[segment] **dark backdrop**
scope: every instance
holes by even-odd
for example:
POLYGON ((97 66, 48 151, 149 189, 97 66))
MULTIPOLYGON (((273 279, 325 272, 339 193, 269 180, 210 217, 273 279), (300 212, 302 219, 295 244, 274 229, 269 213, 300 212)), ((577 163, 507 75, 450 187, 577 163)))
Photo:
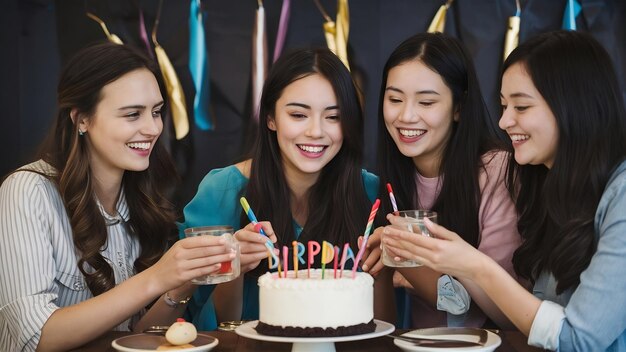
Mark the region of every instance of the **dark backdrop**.
MULTIPOLYGON (((158 0, 5 0, 0 11, 0 78, 0 101, 3 111, 0 121, 0 175, 33 159, 35 150, 49 127, 55 111, 55 89, 60 67, 78 49, 88 44, 105 38, 100 26, 84 15, 87 9, 107 22, 110 31, 121 37, 124 42, 139 45, 139 7, 144 12, 148 34, 152 29, 158 0)), ((254 124, 250 118, 251 92, 250 79, 252 30, 258 0, 202 0, 211 72, 211 105, 217 127, 212 131, 201 131, 193 126, 193 117, 190 112, 190 135, 181 141, 172 139, 171 122, 164 134, 182 176, 182 183, 176 195, 177 205, 182 206, 192 197, 200 180, 210 169, 228 165, 243 158, 253 138, 254 124)), ((363 92, 366 117, 366 168, 374 170, 375 163, 377 107, 382 65, 393 48, 408 36, 426 29, 443 0, 351 0, 349 50, 352 72, 363 92)), ((461 39, 474 58, 482 89, 493 119, 499 118, 499 76, 507 18, 515 13, 515 0, 456 0, 448 11, 445 32, 461 39)), ((626 98, 626 0, 580 0, 584 10, 577 20, 579 29, 593 34, 608 50, 616 65, 623 93, 626 98)), ((189 0, 164 0, 158 38, 174 65, 184 88, 188 106, 192 106, 194 93, 187 65, 189 0)), ((321 15, 312 0, 292 0, 291 15, 285 48, 325 45, 321 15)), ((540 32, 561 28, 566 0, 522 0, 520 42, 540 32)), ((265 0, 269 55, 271 59, 282 4, 282 0, 265 0)), ((334 18, 336 10, 336 0, 320 0, 327 12, 334 18)))

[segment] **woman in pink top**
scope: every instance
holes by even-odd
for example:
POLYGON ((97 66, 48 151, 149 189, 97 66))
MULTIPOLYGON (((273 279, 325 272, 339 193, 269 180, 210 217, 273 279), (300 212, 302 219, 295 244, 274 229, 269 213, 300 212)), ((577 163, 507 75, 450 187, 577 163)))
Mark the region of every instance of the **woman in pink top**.
MULTIPOLYGON (((496 126, 490 119, 482 97, 471 59, 458 40, 440 33, 434 34, 422 33, 407 39, 394 50, 384 67, 380 100, 379 139, 379 171, 383 188, 388 183, 392 184, 398 209, 426 209, 438 212, 438 222, 446 227, 464 235, 465 240, 492 258, 513 275, 512 254, 521 242, 517 227, 516 211, 505 183, 507 172, 507 146, 496 138, 496 126)), ((466 280, 456 280, 424 266, 410 268, 397 268, 410 292, 411 302, 412 327, 426 327, 452 325, 483 326, 488 317, 498 325, 508 326, 508 322, 476 285, 466 280), (446 301, 445 288, 455 287, 457 306, 451 308, 446 301)), ((378 228, 368 246, 372 251, 362 268, 376 275, 382 268, 377 245, 383 229, 378 228)), ((392 213, 391 204, 388 200, 381 205, 383 215, 392 213)))

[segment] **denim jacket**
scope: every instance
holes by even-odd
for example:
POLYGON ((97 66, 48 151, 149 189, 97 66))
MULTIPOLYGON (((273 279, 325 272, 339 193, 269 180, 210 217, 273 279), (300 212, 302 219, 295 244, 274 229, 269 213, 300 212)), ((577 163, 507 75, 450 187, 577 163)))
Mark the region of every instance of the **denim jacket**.
POLYGON ((597 249, 588 267, 581 273, 579 285, 559 295, 555 294, 556 282, 550 273, 542 273, 537 280, 533 291, 536 296, 543 300, 533 322, 528 340, 529 344, 553 350, 564 351, 626 351, 626 160, 618 166, 612 175, 599 202, 594 221, 594 227, 597 243, 597 249))

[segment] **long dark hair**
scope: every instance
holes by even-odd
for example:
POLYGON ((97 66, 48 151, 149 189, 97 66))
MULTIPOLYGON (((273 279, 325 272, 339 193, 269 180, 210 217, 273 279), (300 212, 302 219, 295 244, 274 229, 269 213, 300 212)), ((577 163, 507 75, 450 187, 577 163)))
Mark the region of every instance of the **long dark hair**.
MULTIPOLYGON (((278 239, 278 244, 290 246, 294 238, 293 216, 290 205, 290 192, 286 180, 276 133, 267 127, 268 119, 275 118, 275 107, 285 88, 296 80, 315 74, 319 74, 329 81, 337 98, 343 141, 340 151, 323 169, 317 182, 308 192, 308 205, 309 212, 306 224, 298 240, 303 243, 312 240, 320 242, 326 240, 336 245, 350 243, 353 250, 357 250, 356 238, 365 228, 371 203, 366 196, 361 173, 364 125, 362 111, 358 100, 357 91, 349 72, 340 60, 330 50, 325 49, 301 49, 281 56, 274 64, 264 85, 260 106, 258 138, 253 156, 249 183, 245 191, 247 199, 259 218, 271 221, 278 239)), ((241 224, 249 222, 242 211, 241 224)))
MULTIPOLYGON (((496 126, 490 118, 480 90, 471 58, 458 40, 440 33, 420 33, 409 38, 399 45, 391 54, 384 67, 379 102, 378 137, 378 162, 381 181, 381 194, 386 193, 385 183, 392 184, 399 209, 415 209, 419 191, 416 187, 416 169, 411 157, 404 156, 398 148, 386 128, 383 115, 383 106, 389 71, 393 68, 408 61, 418 60, 435 72, 439 74, 453 95, 453 109, 459 113, 459 120, 452 123, 452 131, 441 160, 439 174, 444 175, 441 190, 431 210, 438 211, 438 222, 451 230, 461 234, 466 241, 476 247, 479 241, 479 232, 478 213, 481 195, 478 181, 480 169, 484 167, 481 156, 489 150, 506 148, 504 144, 496 141, 496 126)), ((382 217, 392 211, 390 202, 382 202, 382 217)))
POLYGON ((545 166, 516 165, 517 172, 511 173, 511 177, 517 177, 520 186, 516 204, 520 216, 518 226, 525 242, 514 254, 513 262, 516 272, 521 276, 532 280, 544 270, 552 273, 557 281, 557 293, 579 285, 581 272, 586 269, 596 249, 597 241, 594 232, 594 216, 601 196, 614 168, 626 155, 626 114, 613 67, 609 56, 599 43, 588 34, 572 31, 556 31, 542 34, 527 41, 514 50, 504 63, 503 72, 514 64, 522 64, 555 117, 559 135, 554 163, 549 172, 545 166))
MULTIPOLYGON (((57 173, 53 175, 46 175, 58 188, 65 205, 73 233, 73 241, 79 255, 78 265, 92 294, 96 296, 114 287, 115 280, 112 268, 100 252, 107 240, 107 228, 96 202, 93 180, 90 169, 88 148, 84 136, 78 136, 78 121, 73 121, 69 114, 72 109, 77 109, 80 116, 92 117, 102 97, 101 91, 103 87, 130 72, 139 69, 148 69, 156 76, 163 97, 164 90, 158 71, 150 60, 140 53, 127 46, 108 43, 103 43, 86 48, 77 53, 63 68, 58 86, 58 112, 54 124, 41 148, 40 157, 56 169, 57 173)), ((150 156, 150 167, 143 171, 125 171, 122 183, 129 211, 128 225, 131 234, 139 239, 141 251, 134 264, 135 270, 141 272, 156 262, 165 250, 170 236, 176 232, 174 208, 163 194, 176 178, 175 169, 163 145, 157 142, 150 156)))

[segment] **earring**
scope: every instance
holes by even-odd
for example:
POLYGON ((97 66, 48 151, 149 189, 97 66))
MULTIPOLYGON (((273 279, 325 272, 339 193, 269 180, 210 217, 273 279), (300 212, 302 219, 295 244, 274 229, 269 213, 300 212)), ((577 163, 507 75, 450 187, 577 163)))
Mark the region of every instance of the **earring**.
POLYGON ((78 136, 82 136, 86 133, 85 132, 79 129, 78 134, 80 135, 78 136))

